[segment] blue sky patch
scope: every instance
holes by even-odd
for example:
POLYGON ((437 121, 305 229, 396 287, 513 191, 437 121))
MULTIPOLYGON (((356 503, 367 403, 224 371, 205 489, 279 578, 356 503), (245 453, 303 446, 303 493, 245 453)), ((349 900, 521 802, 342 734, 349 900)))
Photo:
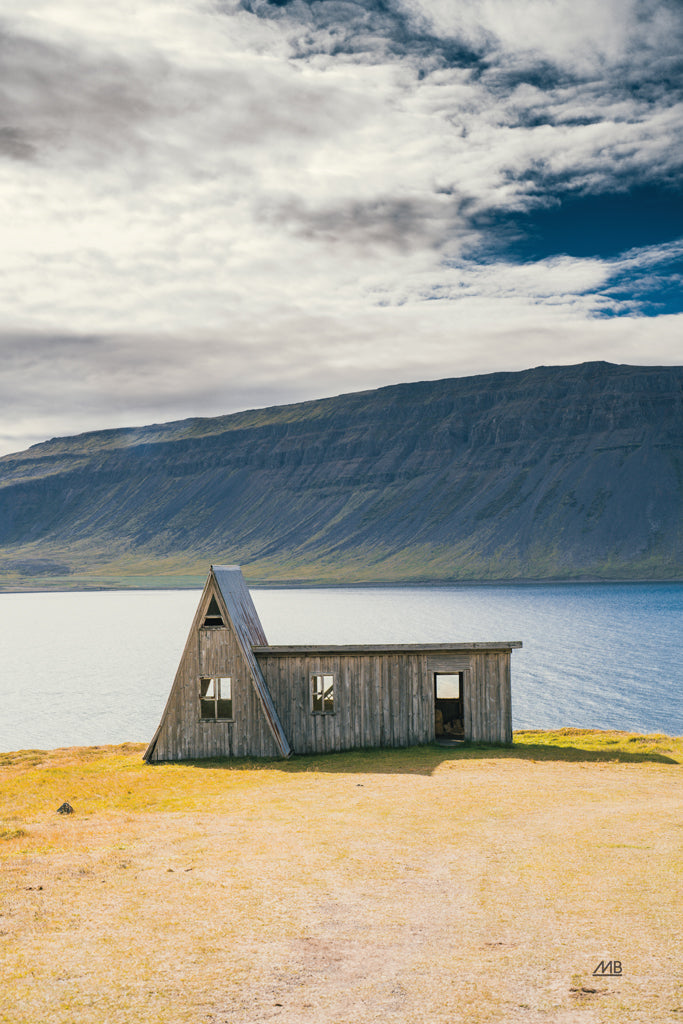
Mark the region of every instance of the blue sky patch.
POLYGON ((656 186, 645 186, 618 193, 559 198, 553 205, 524 214, 511 214, 502 221, 503 244, 511 257, 519 261, 537 260, 559 255, 587 258, 611 259, 629 250, 664 244, 683 238, 683 190, 656 186))

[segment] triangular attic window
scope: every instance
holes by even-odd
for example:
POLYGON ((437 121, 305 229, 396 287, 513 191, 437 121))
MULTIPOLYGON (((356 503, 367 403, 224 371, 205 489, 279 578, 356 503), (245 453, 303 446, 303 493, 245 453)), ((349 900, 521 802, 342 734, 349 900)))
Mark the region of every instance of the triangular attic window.
POLYGON ((210 602, 205 618, 203 623, 205 627, 223 627, 224 625, 223 619, 215 597, 216 596, 212 596, 210 602))

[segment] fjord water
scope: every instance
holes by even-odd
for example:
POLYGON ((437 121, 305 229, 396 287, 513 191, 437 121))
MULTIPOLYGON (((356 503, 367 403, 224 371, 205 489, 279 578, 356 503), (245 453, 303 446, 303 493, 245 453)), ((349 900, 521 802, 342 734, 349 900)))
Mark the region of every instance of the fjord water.
MULTIPOLYGON (((547 585, 396 587, 252 590, 254 600, 270 643, 389 643, 522 640, 525 648, 512 654, 513 726, 517 729, 574 726, 683 734, 681 667, 683 663, 683 584, 567 584, 547 585)), ((118 591, 79 593, 0 594, 0 751, 150 739, 163 710, 198 600, 198 591, 118 591)))

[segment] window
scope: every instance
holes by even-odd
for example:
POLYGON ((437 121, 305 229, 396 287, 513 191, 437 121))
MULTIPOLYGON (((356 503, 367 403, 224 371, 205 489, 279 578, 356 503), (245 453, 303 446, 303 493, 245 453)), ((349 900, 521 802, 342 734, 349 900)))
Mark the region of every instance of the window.
POLYGON ((313 713, 326 714, 334 713, 334 676, 330 674, 313 674, 311 677, 311 709, 313 713))
POLYGON ((204 627, 223 627, 224 625, 223 619, 215 597, 216 596, 212 596, 204 621, 204 627))
POLYGON ((461 696, 461 683, 462 673, 435 673, 436 695, 436 699, 444 699, 459 700, 461 696))
POLYGON ((232 708, 231 677, 200 677, 200 714, 201 720, 209 721, 218 720, 233 720, 232 708))

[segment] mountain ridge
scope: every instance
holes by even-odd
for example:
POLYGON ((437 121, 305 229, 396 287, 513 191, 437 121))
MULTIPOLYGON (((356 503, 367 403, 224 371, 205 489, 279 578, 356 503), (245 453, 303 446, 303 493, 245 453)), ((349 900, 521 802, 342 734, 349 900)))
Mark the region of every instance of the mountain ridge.
POLYGON ((295 404, 52 439, 0 459, 0 570, 5 588, 37 584, 70 586, 155 584, 202 577, 209 562, 241 562, 251 582, 333 583, 659 579, 683 579, 683 368, 633 366, 597 362, 394 385, 295 404))

